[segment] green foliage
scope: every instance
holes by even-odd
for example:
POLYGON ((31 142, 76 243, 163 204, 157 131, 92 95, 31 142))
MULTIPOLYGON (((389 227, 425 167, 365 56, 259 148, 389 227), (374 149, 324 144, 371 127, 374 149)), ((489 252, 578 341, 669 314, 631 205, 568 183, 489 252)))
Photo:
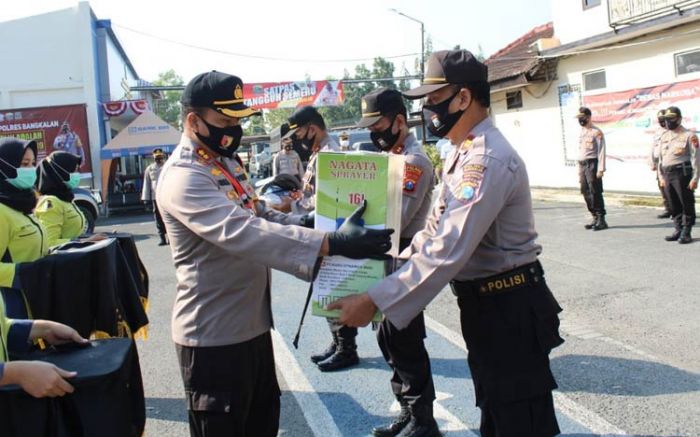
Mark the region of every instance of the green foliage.
MULTIPOLYGON (((180 109, 179 100, 183 91, 162 91, 162 99, 154 101, 154 111, 158 116, 171 125, 176 128, 180 128, 180 109)), ((179 86, 184 84, 183 78, 176 73, 172 68, 159 74, 157 79, 152 84, 162 86, 179 86)))
POLYGON ((436 174, 442 173, 437 171, 442 169, 442 161, 440 157, 440 153, 435 144, 424 144, 424 149, 427 155, 433 166, 436 170, 436 174))

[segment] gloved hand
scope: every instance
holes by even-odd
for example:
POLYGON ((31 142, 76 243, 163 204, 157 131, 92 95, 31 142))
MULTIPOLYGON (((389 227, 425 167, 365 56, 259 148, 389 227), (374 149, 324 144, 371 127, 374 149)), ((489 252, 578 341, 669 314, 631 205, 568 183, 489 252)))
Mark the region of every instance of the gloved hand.
POLYGON ((308 228, 314 228, 315 222, 315 212, 313 211, 302 216, 300 219, 299 225, 308 228))
POLYGON ((367 202, 365 200, 362 205, 355 210, 343 223, 337 231, 328 235, 329 251, 329 255, 339 255, 354 259, 375 258, 381 258, 391 247, 390 235, 395 231, 393 229, 383 230, 377 230, 367 229, 360 225, 360 220, 367 206, 367 202))

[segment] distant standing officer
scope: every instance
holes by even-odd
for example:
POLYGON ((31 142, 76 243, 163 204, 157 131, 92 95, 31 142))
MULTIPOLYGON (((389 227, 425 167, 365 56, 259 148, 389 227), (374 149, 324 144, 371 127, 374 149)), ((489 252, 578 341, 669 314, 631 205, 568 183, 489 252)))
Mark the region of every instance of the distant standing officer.
POLYGON ((668 132, 666 128, 664 115, 666 110, 663 109, 657 112, 657 120, 659 125, 654 133, 650 156, 650 165, 656 176, 657 184, 663 200, 664 212, 658 215, 657 218, 664 219, 671 217, 670 207, 667 195, 665 189, 661 185, 659 177, 658 168, 660 143, 662 136, 668 132))
MULTIPOLYGON (((292 140, 288 137, 280 140, 281 148, 279 152, 275 154, 273 161, 273 176, 277 176, 279 174, 288 174, 296 177, 300 182, 304 172, 301 160, 297 152, 293 150, 292 140)), ((286 123, 280 127, 281 136, 284 137, 289 130, 289 125, 286 123)))
POLYGON ((579 123, 582 127, 579 141, 579 178, 581 191, 589 211, 593 217, 592 223, 584 225, 586 229, 601 230, 608 228, 605 218, 606 213, 603 196, 603 177, 606 167, 606 152, 604 135, 600 129, 592 124, 592 114, 589 108, 581 107, 577 116, 579 123))
POLYGON ((149 165, 145 170, 143 183, 141 200, 145 202, 151 202, 157 230, 160 238, 159 246, 163 246, 168 244, 166 236, 166 229, 159 210, 156 198, 156 192, 158 181, 165 159, 165 154, 162 149, 157 148, 153 150, 153 155, 155 162, 149 165))
POLYGON ((667 109, 664 117, 668 131, 661 139, 660 144, 659 177, 668 197, 671 213, 675 227, 674 233, 664 238, 668 241, 677 241, 681 244, 686 244, 692 242, 691 230, 696 220, 694 191, 698 185, 700 162, 698 135, 682 126, 682 114, 678 107, 672 106, 667 109))
POLYGON ((462 333, 469 351, 468 360, 475 389, 477 405, 481 408, 481 437, 555 436, 559 431, 553 404, 552 390, 557 387, 549 365, 549 351, 563 342, 558 333, 560 308, 545 282, 542 267, 537 259, 542 247, 537 244, 528 177, 524 162, 489 118, 490 90, 486 66, 465 50, 435 51, 429 59, 423 86, 405 93, 409 97, 425 97, 423 116, 432 134, 450 139, 457 148, 446 164, 440 197, 424 229, 415 236, 409 249, 400 254, 407 261, 399 270, 369 289, 368 293, 346 297, 330 304, 328 308, 341 310, 340 321, 351 326, 364 326, 370 321, 377 307, 399 329, 404 329, 449 282, 459 304, 462 333))
POLYGON ((239 120, 257 113, 244 104, 242 81, 238 77, 214 71, 198 75, 188 83, 182 95, 183 133, 181 141, 163 168, 156 196, 169 235, 177 279, 177 287, 172 318, 172 334, 184 384, 191 437, 239 436, 272 437, 278 433, 280 404, 271 337, 270 269, 275 268, 308 281, 312 278, 319 256, 334 255, 362 258, 388 250, 390 232, 367 230, 357 225, 362 208, 357 211, 334 233, 326 233, 293 225, 299 218, 271 210, 255 198, 255 193, 241 161, 235 153, 240 144, 242 132, 239 120))
MULTIPOLYGON (((432 203, 432 191, 434 184, 434 171, 431 162, 413 134, 409 132, 406 107, 399 91, 386 88, 380 88, 362 97, 361 105, 362 117, 356 127, 369 129, 372 142, 381 151, 405 156, 400 243, 400 252, 410 246, 413 236, 424 228, 432 203)), ((433 415, 433 404, 435 392, 428 354, 424 344, 426 333, 422 311, 403 329, 399 329, 386 318, 381 322, 377 335, 378 343, 385 359, 393 371, 391 382, 392 391, 401 407, 399 415, 391 424, 373 429, 373 435, 382 437, 398 435, 409 437, 439 435, 439 430, 433 415)))

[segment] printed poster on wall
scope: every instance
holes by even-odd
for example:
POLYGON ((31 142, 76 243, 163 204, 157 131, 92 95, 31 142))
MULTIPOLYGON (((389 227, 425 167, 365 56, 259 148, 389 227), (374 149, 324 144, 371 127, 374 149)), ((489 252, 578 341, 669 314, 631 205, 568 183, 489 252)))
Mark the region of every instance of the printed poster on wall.
POLYGON ((583 105, 589 107, 593 114, 593 121, 605 134, 608 157, 622 161, 648 160, 652 143, 653 135, 658 126, 656 114, 659 110, 674 106, 680 107, 683 117, 683 124, 686 128, 693 129, 700 127, 700 80, 694 80, 611 93, 583 96, 583 105))
POLYGON ((246 105, 259 109, 294 108, 311 105, 316 107, 341 105, 344 100, 343 86, 342 81, 306 81, 244 84, 243 93, 246 105))
POLYGON ((23 139, 36 141, 38 148, 37 163, 53 151, 64 151, 78 155, 82 157, 82 162, 79 170, 83 177, 91 177, 90 147, 87 123, 86 108, 84 104, 74 105, 0 110, 0 137, 15 137, 23 139))

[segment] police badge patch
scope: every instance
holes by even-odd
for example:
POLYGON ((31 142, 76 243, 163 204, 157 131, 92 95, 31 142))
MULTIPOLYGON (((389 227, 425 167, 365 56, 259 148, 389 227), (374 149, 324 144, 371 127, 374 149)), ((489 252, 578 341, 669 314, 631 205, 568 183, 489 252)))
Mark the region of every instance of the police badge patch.
POLYGON ((404 191, 411 192, 415 191, 418 183, 424 171, 420 167, 410 164, 406 164, 404 170, 404 180, 403 187, 404 191))
POLYGON ((462 202, 467 203, 475 198, 481 185, 486 167, 481 164, 467 164, 462 167, 463 173, 461 182, 454 193, 455 197, 462 202))

